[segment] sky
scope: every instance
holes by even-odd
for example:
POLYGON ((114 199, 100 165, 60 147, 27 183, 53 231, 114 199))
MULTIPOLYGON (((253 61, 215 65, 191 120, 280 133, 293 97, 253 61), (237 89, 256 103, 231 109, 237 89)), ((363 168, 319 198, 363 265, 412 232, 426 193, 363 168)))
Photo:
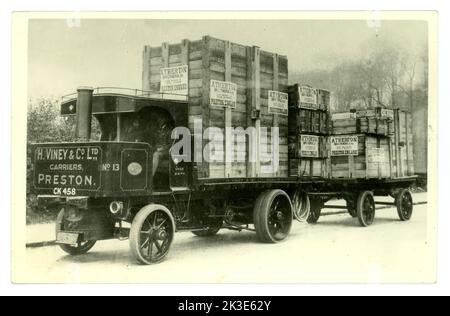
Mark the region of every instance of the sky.
POLYGON ((206 35, 246 45, 255 45, 266 51, 288 56, 290 71, 299 72, 333 67, 343 61, 359 58, 375 45, 381 47, 387 43, 403 47, 415 54, 419 54, 427 44, 427 26, 425 22, 415 21, 382 21, 378 26, 363 20, 157 20, 83 19, 77 22, 60 19, 50 20, 30 20, 28 44, 28 86, 29 98, 51 97, 56 98, 75 92, 78 86, 141 88, 142 68, 142 50, 144 45, 160 46, 162 42, 179 43, 183 39, 197 40, 206 35))

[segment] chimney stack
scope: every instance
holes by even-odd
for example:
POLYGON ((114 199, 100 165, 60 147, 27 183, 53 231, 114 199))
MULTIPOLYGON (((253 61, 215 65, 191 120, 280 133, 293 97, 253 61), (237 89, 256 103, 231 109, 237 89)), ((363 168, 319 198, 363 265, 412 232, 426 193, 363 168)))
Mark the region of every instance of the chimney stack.
POLYGON ((91 87, 79 87, 77 90, 78 94, 77 99, 77 106, 76 113, 77 111, 76 133, 76 137, 85 140, 89 140, 91 133, 91 126, 92 104, 93 93, 94 89, 91 87))

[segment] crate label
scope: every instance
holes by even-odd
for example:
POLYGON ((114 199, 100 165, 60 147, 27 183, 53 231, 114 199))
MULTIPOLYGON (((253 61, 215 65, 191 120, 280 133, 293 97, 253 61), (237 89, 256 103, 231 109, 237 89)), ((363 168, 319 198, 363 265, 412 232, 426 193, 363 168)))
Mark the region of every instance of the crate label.
POLYGON ((268 112, 274 114, 288 115, 288 94, 282 92, 269 90, 268 93, 268 112))
POLYGON ((394 111, 389 109, 381 109, 381 117, 383 118, 387 118, 391 120, 394 120, 394 111))
POLYGON ((331 118, 333 121, 338 120, 352 119, 356 119, 356 113, 346 112, 344 113, 336 113, 332 114, 331 118))
POLYGON ((211 80, 210 83, 210 105, 213 106, 231 108, 236 108, 237 96, 237 86, 235 83, 223 81, 211 80))
POLYGON ((331 156, 339 156, 358 155, 358 136, 332 136, 330 142, 331 140, 331 156))
POLYGON ((300 153, 301 157, 307 157, 318 158, 319 156, 319 136, 307 135, 301 135, 300 140, 300 153))
POLYGON ((161 68, 160 72, 161 78, 160 92, 163 93, 173 94, 180 95, 188 95, 188 65, 181 65, 181 66, 165 68, 161 68))
POLYGON ((373 109, 369 109, 371 110, 360 110, 356 112, 356 117, 359 118, 372 117, 376 117, 376 111, 373 109))
POLYGON ((382 148, 368 148, 367 151, 367 157, 368 163, 385 163, 386 161, 385 150, 382 148))
POLYGON ((307 86, 299 86, 298 89, 300 105, 301 107, 305 107, 309 108, 316 109, 318 108, 317 95, 317 90, 311 87, 307 86))

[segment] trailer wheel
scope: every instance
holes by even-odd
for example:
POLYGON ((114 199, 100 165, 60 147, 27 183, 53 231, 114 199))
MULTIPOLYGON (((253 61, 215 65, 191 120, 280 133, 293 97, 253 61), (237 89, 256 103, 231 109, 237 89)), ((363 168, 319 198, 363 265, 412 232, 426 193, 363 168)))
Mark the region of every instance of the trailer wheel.
POLYGON ((193 234, 200 237, 210 237, 216 235, 220 230, 222 228, 223 222, 222 218, 219 218, 221 219, 210 223, 209 227, 203 230, 192 231, 193 234))
POLYGON ((347 210, 351 217, 356 218, 357 216, 357 212, 356 207, 354 203, 354 200, 346 200, 347 210))
POLYGON ((317 223, 321 215, 321 210, 323 206, 323 201, 320 199, 316 199, 318 198, 314 199, 311 199, 310 204, 310 213, 307 219, 307 222, 311 224, 313 224, 317 223))
MULTIPOLYGON (((59 244, 59 246, 62 250, 70 255, 74 256, 81 255, 85 254, 93 248, 97 241, 93 240, 89 240, 91 241, 86 241, 78 243, 77 245, 59 244)), ((59 212, 59 213, 56 220, 56 236, 61 230, 61 226, 63 222, 65 209, 64 211, 64 209, 59 212)))
POLYGON ((297 221, 301 222, 305 222, 309 216, 310 212, 310 200, 308 194, 299 190, 296 190, 292 196, 291 200, 292 204, 293 211, 294 217, 297 221))
POLYGON ((277 189, 275 190, 271 190, 261 193, 256 202, 254 209, 254 223, 258 239, 262 242, 271 243, 276 243, 283 240, 288 236, 291 229, 293 218, 292 205, 289 196, 282 190, 277 189))
POLYGON ((133 255, 138 262, 144 264, 150 264, 157 263, 163 260, 168 253, 175 233, 175 225, 173 217, 168 209, 161 205, 147 205, 137 213, 132 223, 130 231, 130 248, 133 255))
POLYGON ((359 194, 357 202, 357 213, 358 219, 361 225, 361 226, 365 227, 369 226, 373 223, 375 216, 375 203, 373 195, 373 193, 369 191, 363 191, 359 194))
POLYGON ((401 221, 408 221, 411 219, 413 211, 413 200, 411 192, 407 189, 402 189, 396 198, 396 203, 398 215, 401 221))

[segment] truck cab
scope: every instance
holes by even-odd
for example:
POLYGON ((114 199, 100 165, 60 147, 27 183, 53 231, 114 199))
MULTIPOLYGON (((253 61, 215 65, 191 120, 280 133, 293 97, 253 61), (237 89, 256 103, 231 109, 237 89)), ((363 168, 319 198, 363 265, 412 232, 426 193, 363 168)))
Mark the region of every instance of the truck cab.
POLYGON ((99 240, 121 237, 127 237, 129 230, 122 227, 122 222, 131 222, 140 208, 153 202, 153 196, 172 196, 176 193, 189 191, 190 182, 189 177, 190 164, 183 162, 174 162, 169 152, 171 145, 176 139, 171 138, 172 129, 177 126, 188 127, 188 102, 187 97, 135 90, 111 88, 88 88, 82 87, 74 94, 64 97, 61 103, 61 116, 76 116, 76 141, 61 143, 37 143, 32 145, 32 167, 33 173, 32 192, 48 204, 58 207, 60 211, 56 223, 57 241, 63 249, 70 254, 81 254, 86 252, 99 240), (97 120, 100 130, 100 139, 92 139, 91 134, 92 117, 97 120))
POLYGON ((98 197, 132 195, 149 195, 156 191, 170 191, 171 189, 188 188, 187 165, 175 165, 170 157, 169 150, 175 140, 171 138, 172 130, 177 126, 187 126, 188 104, 186 97, 173 96, 134 90, 96 88, 98 89, 80 88, 77 94, 64 97, 61 104, 61 116, 77 116, 77 143, 34 144, 34 167, 33 189, 35 193, 40 194, 63 196, 85 196, 98 197), (93 116, 97 120, 102 135, 97 140, 91 139, 91 120, 93 116))

